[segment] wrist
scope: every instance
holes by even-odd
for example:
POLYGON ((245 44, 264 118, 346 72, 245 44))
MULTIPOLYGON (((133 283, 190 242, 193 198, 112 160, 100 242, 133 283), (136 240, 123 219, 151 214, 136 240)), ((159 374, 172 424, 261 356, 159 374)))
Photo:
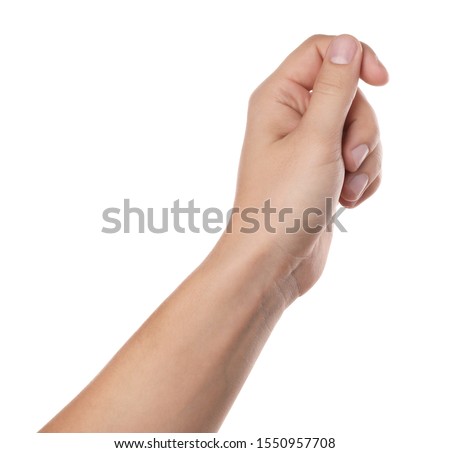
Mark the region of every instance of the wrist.
POLYGON ((288 305, 299 296, 299 290, 294 274, 300 260, 295 258, 287 259, 286 254, 276 243, 275 238, 267 238, 266 233, 261 234, 257 233, 248 234, 237 231, 231 233, 224 233, 204 263, 204 265, 218 270, 230 286, 236 287, 237 292, 245 289, 247 297, 243 303, 249 304, 254 303, 259 306, 266 305, 270 310, 281 314, 288 305))

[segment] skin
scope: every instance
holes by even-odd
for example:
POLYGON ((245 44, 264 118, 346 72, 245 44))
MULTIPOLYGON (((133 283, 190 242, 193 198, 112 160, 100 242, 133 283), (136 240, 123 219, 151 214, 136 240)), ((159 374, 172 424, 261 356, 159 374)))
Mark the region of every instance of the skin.
MULTIPOLYGON (((332 236, 325 228, 325 214, 313 216, 314 224, 322 229, 313 235, 303 229, 291 234, 285 232, 286 225, 274 214, 271 224, 276 231, 271 233, 262 228, 249 235, 240 230, 248 226, 239 215, 233 215, 229 225, 231 232, 225 233, 205 260, 158 308, 87 387, 43 428, 40 432, 213 432, 218 430, 277 321, 292 302, 307 291, 319 278, 325 264, 332 236)), ((339 37, 313 36, 296 49, 253 93, 249 103, 247 127, 242 152, 234 207, 241 209, 248 207, 261 208, 268 198, 275 209, 292 208, 294 216, 300 216, 305 209, 316 208, 324 212, 326 197, 331 198, 334 208, 338 202, 349 209, 357 206, 373 194, 379 186, 381 171, 381 146, 375 113, 357 86, 360 78, 370 85, 384 85, 388 80, 388 73, 369 46, 346 34, 339 37)), ((264 224, 262 213, 252 216, 264 224)))

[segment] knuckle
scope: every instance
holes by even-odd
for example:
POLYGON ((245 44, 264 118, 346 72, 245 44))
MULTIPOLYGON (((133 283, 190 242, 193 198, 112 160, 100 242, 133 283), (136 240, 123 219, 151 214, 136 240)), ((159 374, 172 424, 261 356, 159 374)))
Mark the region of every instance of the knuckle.
POLYGON ((250 109, 256 106, 260 101, 262 96, 262 89, 260 84, 253 92, 252 92, 249 98, 248 103, 249 109, 250 109))
POLYGON ((377 187, 381 184, 383 177, 382 171, 381 170, 377 177, 375 181, 373 182, 377 185, 374 187, 379 188, 377 187))
POLYGON ((332 38, 334 36, 323 34, 312 34, 307 40, 307 42, 312 44, 323 40, 326 39, 332 38))
POLYGON ((312 92, 320 93, 326 95, 337 96, 341 94, 345 87, 344 78, 338 74, 331 76, 330 75, 319 77, 321 78, 317 79, 314 87, 312 92))
POLYGON ((371 150, 373 150, 380 145, 380 132, 379 127, 377 122, 372 120, 368 120, 361 124, 361 130, 365 131, 364 135, 366 138, 366 142, 371 150))
POLYGON ((271 79, 267 79, 257 87, 251 94, 248 101, 248 106, 249 110, 257 110, 261 108, 266 107, 268 102, 269 102, 275 98, 276 87, 271 79))
POLYGON ((371 161, 371 171, 372 171, 374 175, 379 175, 381 171, 382 167, 382 155, 381 150, 382 149, 378 148, 370 155, 371 161))

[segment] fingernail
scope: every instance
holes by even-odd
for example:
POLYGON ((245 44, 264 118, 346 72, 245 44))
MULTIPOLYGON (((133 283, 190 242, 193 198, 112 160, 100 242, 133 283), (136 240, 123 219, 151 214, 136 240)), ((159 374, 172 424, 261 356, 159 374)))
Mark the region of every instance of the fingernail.
POLYGON ((330 51, 330 61, 335 64, 349 64, 353 59, 357 49, 357 43, 354 38, 346 35, 342 35, 334 38, 331 44, 330 51))
POLYGON ((355 169, 359 168, 359 167, 368 154, 369 150, 368 146, 364 144, 362 144, 351 150, 351 155, 354 161, 355 167, 355 169))
POLYGON ((364 173, 360 173, 351 176, 346 182, 347 190, 351 198, 345 198, 349 201, 355 201, 359 199, 367 185, 369 180, 368 175, 364 173))

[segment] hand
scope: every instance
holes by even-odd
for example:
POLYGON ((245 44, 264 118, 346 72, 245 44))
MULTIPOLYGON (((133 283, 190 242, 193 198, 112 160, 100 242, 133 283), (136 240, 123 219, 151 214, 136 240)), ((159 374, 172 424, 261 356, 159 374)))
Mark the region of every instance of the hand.
MULTIPOLYGON (((266 227, 247 235, 242 229, 249 226, 242 212, 229 222, 233 232, 224 234, 208 257, 147 320, 89 385, 43 428, 42 432, 210 432, 218 429, 270 333, 286 306, 315 283, 325 263, 331 236, 324 228, 326 215, 315 215, 314 221, 321 231, 310 233, 303 226, 294 234, 286 234, 284 221, 276 214, 272 234, 266 227)), ((261 208, 269 198, 274 209, 293 208, 291 219, 310 208, 325 210, 326 197, 331 198, 334 207, 339 200, 346 206, 353 207, 371 195, 379 184, 381 152, 375 115, 357 87, 358 78, 375 85, 387 82, 387 73, 370 48, 347 36, 334 38, 318 35, 305 42, 255 91, 250 102, 248 124, 241 161, 235 204, 238 209, 261 208)), ((259 211, 255 218, 264 226, 264 214, 259 211)))
POLYGON ((331 202, 333 213, 339 200, 344 207, 352 208, 360 204, 374 193, 380 184, 382 151, 375 113, 362 93, 357 87, 359 78, 372 85, 382 85, 388 81, 388 73, 371 48, 348 35, 335 37, 318 35, 310 38, 292 53, 269 78, 256 89, 250 99, 246 134, 241 159, 235 205, 241 212, 247 208, 259 208, 259 213, 253 216, 259 223, 259 231, 244 236, 250 225, 245 223, 241 215, 233 215, 230 225, 234 238, 245 251, 239 253, 251 253, 250 249, 266 250, 266 260, 260 260, 260 265, 277 269, 276 282, 287 304, 305 292, 317 281, 324 267, 332 234, 326 231, 326 198, 331 202), (267 200, 276 211, 271 214, 270 232, 261 210, 267 200), (293 219, 309 220, 294 233, 287 233, 287 229, 294 227, 293 219), (293 211, 282 218, 279 213, 287 207, 293 211), (311 213, 305 219, 304 212, 311 213))

